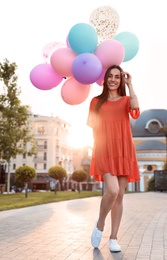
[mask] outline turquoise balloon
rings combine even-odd
[[[130,32],[122,32],[120,33],[115,35],[114,39],[119,41],[123,45],[125,52],[125,56],[123,62],[126,62],[134,58],[138,52],[139,48],[139,41],[136,35]]]
[[[84,23],[78,23],[71,28],[68,35],[68,40],[70,47],[76,54],[89,53],[93,53],[95,50],[97,46],[98,42],[98,38],[97,34],[95,30],[91,25]]]

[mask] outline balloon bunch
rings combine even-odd
[[[90,17],[90,23],[77,23],[70,29],[65,44],[58,42],[50,43],[46,45],[43,51],[43,55],[46,62],[38,65],[33,68],[30,74],[30,80],[35,87],[42,90],[49,90],[57,86],[65,79],[65,81],[62,85],[61,90],[61,96],[64,102],[71,105],[80,104],[86,100],[90,92],[91,84],[96,83],[102,87],[104,74],[109,66],[114,65],[119,65],[123,62],[127,62],[135,57],[139,48],[139,41],[135,34],[131,32],[123,32],[116,34],[119,23],[119,16],[114,8],[107,6],[97,8],[93,11]]]

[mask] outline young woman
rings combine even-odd
[[[140,178],[136,154],[133,142],[130,123],[130,115],[134,120],[139,117],[140,113],[138,100],[133,88],[131,75],[127,72],[124,72],[120,66],[113,66],[109,67],[104,76],[103,90],[101,94],[91,100],[87,124],[93,128],[94,140],[94,144],[90,169],[90,175],[93,176],[96,181],[101,181],[105,183],[105,192],[102,198],[100,206],[99,216],[92,233],[91,240],[92,245],[95,249],[99,246],[102,236],[106,217],[111,210],[111,233],[109,241],[110,252],[118,252],[122,250],[117,240],[117,235],[121,220],[123,211],[123,198],[125,191],[128,182],[137,182]],[[129,90],[129,96],[127,96],[125,86],[127,86]]]

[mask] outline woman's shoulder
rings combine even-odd
[[[129,100],[130,97],[126,95],[121,97],[125,99],[125,100]]]
[[[130,101],[130,97],[126,95],[124,96],[123,97],[122,95],[121,100],[124,100],[124,102],[129,102]]]
[[[94,96],[91,100],[91,103],[97,103],[99,99],[97,95],[95,98]]]
[[[99,96],[96,96],[91,99],[93,100],[98,100],[99,98]]]

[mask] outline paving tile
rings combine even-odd
[[[108,214],[102,240],[99,249],[92,248],[90,241],[91,232],[97,219],[101,197],[96,197],[48,204],[20,209],[9,210],[0,212],[0,260],[11,260],[12,258],[20,260],[92,260],[167,260],[167,192],[145,192],[143,193],[127,193],[124,197],[124,210],[120,228],[118,235],[118,239],[122,249],[121,253],[111,253],[108,244],[110,233],[110,219]]]

